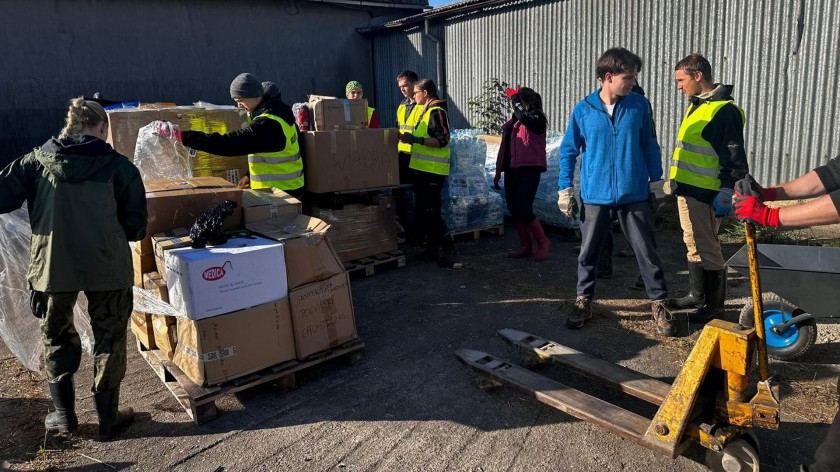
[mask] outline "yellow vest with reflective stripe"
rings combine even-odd
[[[368,127],[370,127],[370,125],[373,113],[374,113],[375,109],[371,107],[368,107],[367,112],[367,119]]]
[[[414,133],[415,127],[419,118],[418,113],[423,108],[415,104],[414,104],[411,110],[411,113],[406,116],[407,104],[400,104],[397,111],[397,118],[398,130],[400,134],[407,133]],[[411,145],[406,143],[398,142],[398,152],[409,154],[411,153]]]
[[[411,147],[411,156],[409,167],[416,170],[445,176],[449,175],[450,163],[450,149],[448,144],[442,148],[436,148],[419,144],[413,144]],[[429,138],[428,127],[431,114],[434,110],[440,110],[446,112],[440,107],[433,107],[424,111],[421,119],[415,128],[414,135],[423,138]]]
[[[722,107],[730,103],[735,104],[731,99],[724,101],[712,101],[703,103],[695,109],[694,105],[690,105],[683,119],[678,135],[669,176],[672,180],[699,188],[716,191],[720,189],[721,183],[718,177],[720,169],[719,157],[711,144],[702,137],[702,133],[705,128]],[[735,105],[741,113],[742,119],[745,123],[745,115],[743,110]]]
[[[283,190],[294,190],[304,187],[303,163],[301,158],[297,131],[295,125],[287,123],[279,117],[271,114],[266,113],[258,116],[276,121],[281,125],[286,139],[285,148],[279,152],[270,152],[248,155],[248,159],[250,178],[251,189],[276,188]]]

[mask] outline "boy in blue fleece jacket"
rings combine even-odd
[[[566,325],[573,329],[581,328],[592,315],[591,302],[595,292],[596,270],[601,250],[611,225],[612,215],[616,214],[626,238],[636,256],[642,278],[652,303],[652,314],[659,333],[670,336],[674,333],[672,317],[665,304],[668,294],[660,261],[656,252],[651,194],[659,198],[664,197],[660,148],[656,138],[649,104],[643,96],[631,93],[642,65],[641,58],[624,48],[613,48],[605,52],[597,62],[596,71],[601,87],[576,105],[572,113],[561,147],[558,208],[573,219],[578,207],[574,194],[572,179],[577,158],[581,158],[580,191],[583,207],[580,214],[582,240],[578,268],[577,298],[566,319]]]

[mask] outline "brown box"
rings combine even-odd
[[[165,280],[166,268],[164,260],[164,253],[168,250],[182,247],[191,246],[192,240],[190,237],[188,228],[179,228],[159,233],[152,236],[152,243],[156,268],[160,278],[163,280],[165,288]]]
[[[139,243],[141,255],[153,254],[151,235],[177,228],[191,226],[199,216],[226,200],[231,200],[238,203],[234,213],[224,221],[224,229],[232,229],[242,225],[242,190],[231,183],[217,177],[197,177],[197,178],[177,180],[151,180],[145,182],[148,216],[147,237]]]
[[[296,354],[288,298],[244,310],[199,320],[178,319],[178,339],[173,361],[189,378],[199,385],[210,386],[234,379],[295,358]]]
[[[386,128],[348,131],[308,132],[304,134],[304,144],[305,175],[307,191],[319,193],[393,186],[399,184],[399,170],[397,154],[398,134],[396,129]]]
[[[252,189],[244,190],[242,195],[243,205],[243,223],[247,224],[278,217],[282,215],[291,214],[298,214],[302,213],[302,204],[300,200],[279,189],[271,188],[272,189],[258,190]]]
[[[154,257],[150,254],[146,255],[142,255],[134,250],[135,246],[139,248],[139,245],[133,245],[131,251],[133,271],[134,277],[133,282],[136,287],[143,287],[143,275],[156,270]]]
[[[342,262],[346,262],[398,249],[395,220],[395,210],[392,197],[380,197],[377,205],[370,205],[356,204],[346,205],[341,209],[325,209],[313,207],[312,214],[330,224],[329,236]]]
[[[142,287],[146,290],[151,292],[164,302],[169,303],[168,290],[165,282],[158,272],[152,272],[144,274]]]
[[[303,286],[291,291],[289,297],[291,305],[295,344],[298,358],[302,360],[316,353],[344,343],[357,337],[351,292],[348,274],[342,273],[323,281]]]
[[[368,127],[368,103],[366,99],[350,100],[352,99],[338,99],[316,98],[308,103],[312,112],[316,131],[324,131],[358,129],[364,129]]]
[[[331,227],[320,219],[304,215],[287,215],[287,216],[245,225],[250,230],[269,238],[284,242],[285,247],[284,251],[287,270],[288,286],[290,290],[306,284],[327,279],[333,276],[344,272],[344,268],[335,249],[326,236],[327,230]]]
[[[155,344],[157,349],[165,353],[172,360],[177,346],[177,320],[174,316],[158,315],[156,314],[152,316],[152,325]]]
[[[190,107],[134,108],[113,110],[108,112],[109,124],[109,135],[107,141],[119,153],[133,160],[139,129],[156,120],[168,121],[178,125],[182,131],[191,130],[224,133],[241,129],[247,125],[247,119],[244,111],[231,107],[208,109],[188,106]],[[216,156],[199,150],[192,160],[193,176],[214,176],[236,183],[248,171],[247,156],[229,157]]]
[[[153,327],[152,314],[135,311],[132,311],[130,319],[130,328],[140,343],[148,349],[157,349]]]

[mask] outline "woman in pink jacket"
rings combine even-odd
[[[494,183],[497,187],[503,171],[504,177],[506,203],[516,225],[520,239],[520,249],[509,253],[507,257],[518,258],[533,256],[537,262],[547,259],[550,243],[533,211],[533,203],[540,180],[540,174],[546,171],[546,141],[547,119],[543,112],[541,96],[529,88],[506,89],[513,109],[513,117],[502,126],[502,140],[497,160]],[[533,250],[532,236],[537,241],[537,250]]]

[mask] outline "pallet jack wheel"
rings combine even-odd
[[[776,359],[788,361],[804,355],[815,345],[817,337],[817,328],[815,320],[812,318],[791,326],[781,333],[775,333],[770,329],[775,325],[780,324],[806,312],[791,304],[773,293],[766,293],[761,296],[764,310],[765,335],[767,346],[768,355]],[[748,327],[754,327],[753,301],[748,301],[742,309],[739,316],[739,323]]]
[[[742,437],[733,440],[728,443],[721,452],[716,452],[712,450],[707,450],[705,460],[707,467],[713,472],[759,472],[759,454],[757,450],[751,443],[752,441]]]

